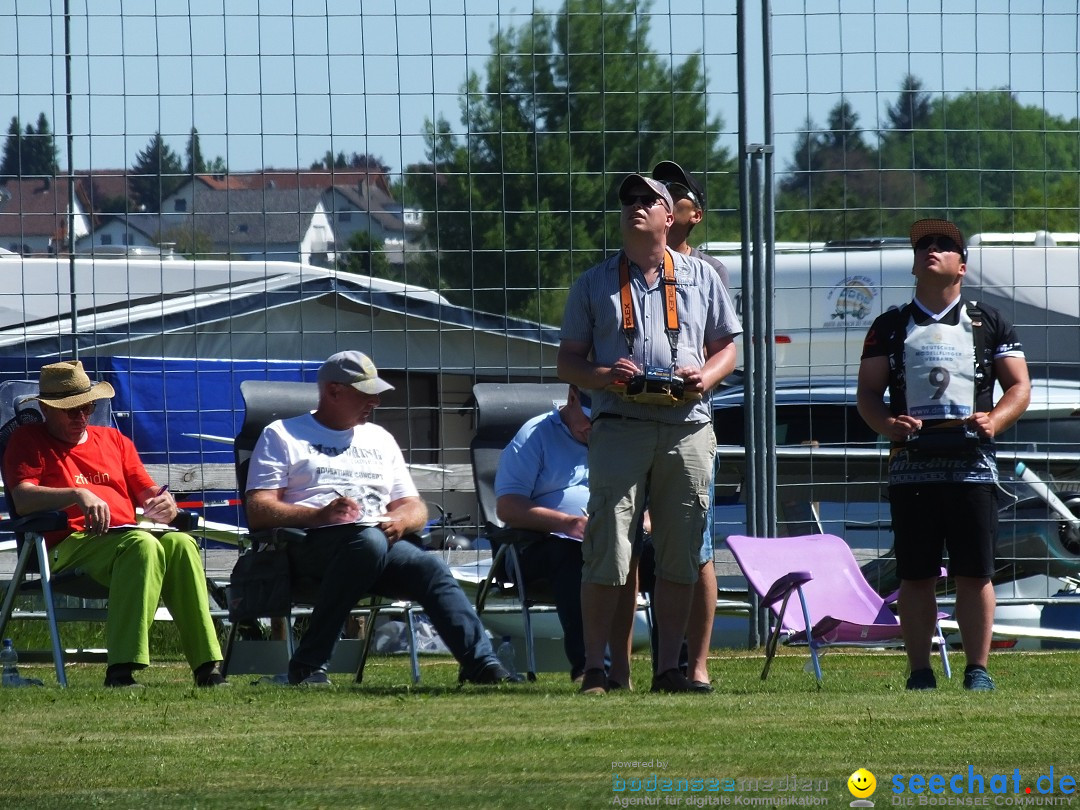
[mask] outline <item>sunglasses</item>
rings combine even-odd
[[[700,208],[700,203],[694,192],[684,184],[672,181],[664,184],[675,199],[688,199]]]
[[[929,249],[931,245],[936,245],[941,251],[948,252],[954,252],[962,255],[963,249],[950,237],[942,235],[927,235],[918,240],[915,244],[915,249],[920,251]]]
[[[64,413],[69,418],[73,419],[82,416],[90,417],[96,410],[96,403],[89,403],[81,406],[69,408],[57,409]]]
[[[639,205],[645,209],[650,209],[661,203],[662,199],[658,195],[652,194],[635,194],[622,196],[620,198],[623,205],[628,207]]]

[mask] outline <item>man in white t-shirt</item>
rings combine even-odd
[[[422,605],[439,634],[461,665],[460,681],[482,684],[495,684],[517,680],[500,665],[476,612],[441,558],[408,541],[408,537],[424,527],[428,514],[409,473],[400,449],[390,433],[369,421],[382,393],[394,388],[379,376],[373,361],[358,351],[344,351],[330,357],[318,371],[319,400],[316,411],[269,424],[257,442],[249,467],[245,505],[249,526],[254,530],[282,527],[306,529],[304,540],[290,542],[288,549],[294,577],[319,580],[319,593],[308,626],[289,664],[289,683],[313,686],[329,685],[325,669],[347,616],[360,598],[372,594],[414,601]]]

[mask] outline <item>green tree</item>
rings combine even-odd
[[[495,34],[484,77],[469,75],[460,99],[463,134],[455,134],[445,119],[427,123],[429,165],[407,171],[402,203],[424,210],[424,247],[438,257],[440,288],[450,300],[481,309],[553,324],[561,320],[566,291],[572,279],[619,244],[618,221],[613,209],[615,184],[628,172],[647,171],[660,159],[674,159],[705,180],[711,209],[734,208],[738,185],[730,179],[736,168],[729,154],[718,145],[722,122],[708,117],[705,106],[706,78],[700,55],[692,55],[679,65],[669,65],[648,47],[650,17],[635,0],[568,0],[557,14],[535,12],[527,23]],[[721,238],[717,228],[707,224],[694,233],[701,238]]]
[[[193,227],[180,227],[167,230],[161,236],[159,242],[164,245],[171,243],[175,253],[185,258],[194,260],[201,259],[222,259],[221,255],[215,252],[212,239],[204,233],[197,230]]]
[[[24,156],[24,174],[43,176],[53,178],[59,173],[58,150],[46,116],[42,111],[37,120],[37,125],[33,132],[28,131],[28,135],[32,136],[26,144],[29,156],[29,162]],[[30,169],[25,169],[28,161]]]
[[[27,124],[24,132],[17,116],[11,119],[0,162],[0,178],[35,177],[45,177],[50,181],[59,173],[58,150],[46,116],[42,112],[38,117],[36,126]]]
[[[21,172],[21,144],[22,136],[21,127],[18,117],[13,117],[10,123],[0,159],[0,179],[13,178],[19,177]]]
[[[333,152],[328,150],[322,159],[311,163],[310,170],[318,170],[323,169],[328,171],[340,169],[348,169],[349,163],[344,152],[341,151],[335,156]]]
[[[803,241],[844,240],[882,234],[881,213],[883,202],[892,196],[890,178],[879,170],[876,151],[867,145],[858,126],[858,115],[844,98],[830,111],[826,128],[820,131],[809,118],[798,142],[792,159],[779,183],[780,193],[777,200],[776,233],[778,238]]]
[[[197,129],[192,126],[185,151],[186,159],[184,170],[186,174],[205,174],[207,171],[207,165],[202,154],[201,145]]]
[[[158,132],[153,135],[146,148],[139,152],[133,165],[129,185],[137,202],[147,211],[160,212],[162,200],[166,198],[182,185],[186,179],[180,159]]]
[[[877,150],[851,138],[856,122],[839,106],[832,111],[827,129],[819,130],[809,122],[778,185],[776,233],[782,239],[832,239],[905,234],[912,218],[943,214],[956,220],[966,232],[1052,230],[1076,231],[1080,210],[1080,142],[1078,121],[1048,114],[1043,108],[1023,105],[1006,89],[970,91],[951,97],[930,97],[916,76],[905,76],[895,103],[885,109],[886,128],[879,132]]]
[[[391,278],[389,262],[385,254],[383,241],[373,237],[367,231],[359,230],[352,234],[343,251],[339,250],[338,255],[338,264],[343,271],[381,278]]]

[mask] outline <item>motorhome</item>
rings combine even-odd
[[[821,243],[777,243],[774,250],[774,308],[776,376],[810,379],[822,376],[853,377],[857,372],[863,339],[870,324],[880,313],[910,301],[913,292],[912,249],[904,236]],[[970,238],[964,297],[982,301],[1001,310],[1017,327],[1033,376],[1080,378],[1080,243],[1080,234],[1039,231],[1026,233],[979,233]],[[741,257],[737,243],[706,243],[700,247],[723,261],[730,273],[733,296],[741,312],[744,295]],[[741,344],[738,366],[742,367]]]

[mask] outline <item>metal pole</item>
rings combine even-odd
[[[739,194],[741,239],[743,354],[744,386],[744,441],[747,494],[746,507],[746,525],[748,533],[753,534],[757,518],[758,457],[753,414],[754,400],[753,369],[756,361],[757,349],[754,342],[756,297],[751,269],[751,257],[749,237],[751,230],[751,176],[747,142],[748,124],[748,81],[746,61],[747,0],[739,0],[737,6],[737,62],[738,106]],[[752,591],[747,595],[750,606],[748,629],[748,646],[752,649],[761,645],[758,597]]]
[[[762,0],[761,5],[764,145],[761,150],[763,199],[761,207],[757,209],[760,219],[760,230],[762,238],[761,263],[762,291],[766,305],[763,309],[764,317],[763,340],[764,358],[761,385],[763,391],[765,417],[762,421],[765,430],[763,454],[765,506],[764,536],[775,537],[777,533],[777,485],[775,375],[775,348],[776,344],[774,295],[775,269],[774,173],[773,120],[771,78],[771,13],[770,0]]]
[[[70,25],[70,0],[65,0],[64,7],[65,77],[66,134],[66,156],[68,180],[67,245],[69,260],[69,285],[71,324],[71,350],[73,359],[78,359],[79,345],[77,337],[78,329],[77,319],[78,315],[76,280],[75,239],[76,209],[76,186],[73,161],[73,101],[71,67],[72,55]]]

